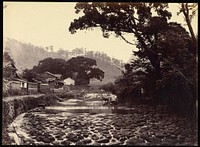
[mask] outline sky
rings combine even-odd
[[[37,46],[44,47],[52,45],[54,46],[54,51],[57,51],[61,48],[67,50],[71,50],[77,48],[86,48],[87,51],[93,50],[94,51],[98,51],[106,53],[111,57],[117,58],[126,62],[130,59],[133,50],[137,50],[134,46],[127,43],[123,40],[121,38],[117,38],[113,35],[110,36],[109,39],[103,38],[102,33],[100,29],[90,30],[77,31],[75,34],[71,34],[68,30],[70,23],[75,19],[79,17],[79,14],[76,14],[74,9],[75,3],[71,2],[4,2],[4,7],[6,4],[6,8],[3,9],[3,38],[12,38],[25,43],[30,43]],[[169,9],[172,13],[172,17],[171,21],[174,21],[183,24],[185,24],[183,17],[183,15],[177,17],[176,12],[178,11],[178,7],[176,3],[174,3],[169,5]],[[193,20],[192,25],[194,29],[195,34],[197,34],[197,24],[198,22],[196,16]],[[134,36],[128,36],[128,40],[132,40]],[[188,30],[187,25],[182,26]]]

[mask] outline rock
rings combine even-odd
[[[181,135],[178,135],[178,140],[183,141],[184,141],[186,137]]]
[[[160,144],[170,146],[175,145],[176,141],[172,139],[164,138],[163,142]]]
[[[84,139],[81,141],[85,144],[88,144],[92,142],[91,139]]]
[[[164,138],[164,134],[160,132],[159,133],[155,133],[155,137],[160,138],[160,139]]]
[[[87,138],[89,135],[88,133],[83,133],[83,137]]]
[[[62,144],[58,141],[54,141],[53,144],[54,145],[60,145]]]
[[[103,138],[96,141],[99,143],[108,143],[109,141],[109,139],[107,138]]]
[[[106,130],[101,132],[104,134],[108,134],[110,133]]]
[[[172,134],[167,137],[171,139],[176,139],[178,137],[176,135]]]
[[[58,140],[62,140],[62,135],[59,134],[54,137]]]
[[[70,145],[70,141],[66,140],[65,139],[64,141],[60,143],[63,145]]]
[[[80,139],[78,138],[77,134],[70,133],[65,137],[67,137],[69,141],[76,142]]]
[[[180,146],[194,146],[194,143],[192,142],[187,142],[180,144]]]
[[[134,145],[136,146],[150,146],[150,143],[148,142],[143,142],[141,143],[139,142]]]
[[[53,136],[49,136],[48,139],[52,142],[55,140]]]
[[[46,138],[42,138],[42,141],[45,143],[51,143],[51,140],[50,139],[45,137]]]
[[[101,127],[100,127],[98,127],[94,128],[99,131],[101,131],[105,129]]]
[[[100,138],[95,134],[93,134],[91,138],[94,140],[98,140]]]
[[[100,146],[101,144],[97,142],[96,142],[92,145],[95,146]]]
[[[77,134],[77,138],[80,140],[85,138],[80,134],[78,136]]]
[[[142,139],[146,140],[150,135],[149,136],[147,132],[143,132],[140,136]]]
[[[150,142],[150,145],[158,145],[163,141],[159,138],[154,137],[150,137],[145,139],[149,142]]]
[[[113,137],[117,139],[121,138],[120,137],[118,134],[113,134]]]
[[[83,145],[85,144],[81,141],[79,141],[75,144],[78,145]]]
[[[117,140],[112,138],[111,141],[112,142],[116,142]]]
[[[131,138],[126,141],[126,145],[135,145],[139,143],[145,143],[145,141],[144,140],[140,138],[133,137]]]
[[[140,132],[144,132],[150,129],[148,126],[142,126],[144,127],[140,128]]]
[[[136,124],[130,124],[132,125],[128,125],[125,127],[129,129],[133,129],[139,126]]]
[[[120,137],[119,141],[123,141],[122,142],[126,140],[126,137],[122,136],[123,137]]]
[[[109,134],[104,135],[105,138],[111,139],[113,137]]]

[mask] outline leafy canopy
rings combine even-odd
[[[41,79],[40,75],[45,72],[47,71],[52,73],[55,74],[60,74],[65,78],[71,77],[72,78],[75,80],[75,84],[80,85],[85,85],[89,84],[89,79],[94,78],[101,80],[104,78],[104,72],[98,68],[96,66],[96,60],[88,58],[82,57],[74,57],[67,61],[63,59],[56,58],[56,59],[51,58],[47,58],[43,60],[39,61],[39,62],[38,66],[34,66],[33,69],[25,69],[23,72],[23,77],[27,79],[32,82],[36,79],[40,80]]]

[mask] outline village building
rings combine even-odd
[[[64,84],[63,89],[65,91],[69,91],[75,84],[75,80],[74,80],[71,78],[67,78],[63,80]]]
[[[64,84],[62,79],[62,75],[60,74],[54,74],[50,72],[47,71],[43,73],[42,72],[41,76],[43,80],[42,81],[42,85],[41,83],[39,87],[38,87],[40,91],[41,87],[43,89],[42,87],[48,87],[44,85],[47,84],[48,84],[49,88],[54,92],[54,89],[58,89],[62,88]]]
[[[71,78],[67,78],[63,80],[65,86],[66,85],[75,85],[75,80],[74,80]]]

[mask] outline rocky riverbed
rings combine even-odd
[[[177,146],[181,145],[186,146],[192,146],[196,144],[194,126],[187,118],[183,118],[166,114],[165,110],[162,106],[156,108],[145,105],[136,105],[131,107],[120,107],[110,108],[110,111],[93,111],[76,111],[74,112],[63,110],[37,108],[22,114],[10,125],[10,134],[11,136],[17,133],[18,143],[15,144],[28,145],[133,145],[137,146],[160,145],[167,146],[165,145]],[[74,106],[79,103],[74,103]]]

